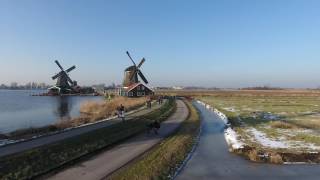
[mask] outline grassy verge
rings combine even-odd
[[[91,132],[53,144],[48,145],[37,148],[21,153],[16,154],[1,158],[0,161],[0,179],[29,179],[42,174],[46,173],[71,162],[77,161],[81,158],[92,155],[98,151],[113,145],[145,130],[146,128],[146,124],[155,119],[162,121],[168,118],[175,110],[175,101],[169,100],[159,109],[133,120],[128,121],[124,123],[115,124],[105,128]]]
[[[164,140],[158,145],[148,152],[142,157],[135,162],[120,170],[107,179],[119,180],[119,179],[123,180],[128,179],[133,180],[166,179],[170,179],[170,177],[176,170],[177,166],[181,164],[184,160],[192,148],[194,142],[199,130],[200,125],[200,121],[199,114],[189,101],[187,105],[190,111],[188,119],[182,123],[181,127],[177,131],[175,134],[169,137]]]

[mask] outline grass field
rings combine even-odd
[[[316,91],[296,91],[285,90],[281,91],[230,91],[226,92],[220,91],[202,94],[194,94],[197,98],[213,106],[226,114],[231,121],[234,128],[239,135],[244,143],[254,147],[271,150],[275,150],[283,152],[316,152],[320,151],[320,93]]]

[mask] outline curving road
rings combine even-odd
[[[161,127],[158,135],[150,134],[143,133],[127,140],[114,147],[103,152],[85,161],[65,169],[55,174],[47,179],[59,180],[63,179],[70,180],[74,179],[79,180],[98,180],[103,179],[115,171],[129,163],[136,158],[140,156],[154,146],[160,142],[166,137],[173,133],[176,129],[180,127],[181,123],[188,117],[189,112],[187,107],[182,100],[177,100],[177,108],[176,112],[172,115],[165,121],[161,123]]]
[[[285,179],[290,180],[316,180],[320,179],[320,165],[276,165],[252,163],[237,155],[228,152],[228,148],[224,138],[224,125],[221,119],[212,112],[206,109],[201,105],[195,102],[195,106],[200,110],[202,117],[202,131],[199,144],[193,155],[176,179],[181,180],[207,179],[228,180],[283,180]]]

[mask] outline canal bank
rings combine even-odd
[[[193,155],[176,179],[180,180],[205,179],[238,179],[249,180],[258,178],[267,180],[271,179],[275,180],[279,179],[291,179],[298,180],[302,179],[307,180],[314,180],[319,179],[320,173],[320,165],[278,165],[254,163],[246,160],[242,157],[232,153],[229,153],[227,144],[224,135],[224,123],[217,114],[205,108],[206,107],[195,102],[195,105],[201,113],[202,121],[202,131],[200,137],[200,141]]]

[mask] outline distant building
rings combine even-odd
[[[171,88],[175,89],[173,90],[180,90],[185,89],[183,87],[175,86]]]
[[[150,88],[144,84],[142,83],[136,83],[126,87],[120,88],[119,91],[119,95],[123,96],[132,97],[141,97],[145,96],[154,95],[154,91]]]

